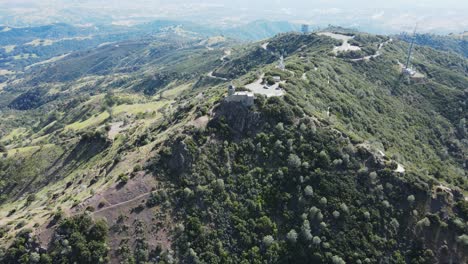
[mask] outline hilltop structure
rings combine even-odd
[[[236,88],[235,86],[231,84],[228,88],[228,95],[225,99],[225,101],[230,102],[237,102],[242,104],[246,106],[252,106],[254,103],[255,96],[252,92],[242,91],[236,92]]]
[[[413,48],[415,40],[416,32],[417,25],[416,25],[413,33],[412,40],[409,47],[407,56],[406,61],[406,62],[402,67],[402,72],[403,74],[408,76],[412,79],[420,80],[424,79],[424,75],[411,68],[410,64],[412,53]]]
[[[284,57],[282,54],[280,57],[280,59],[277,67],[281,70],[283,71],[285,70]]]

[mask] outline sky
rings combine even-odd
[[[282,7],[291,7],[295,5],[300,5],[305,6],[308,8],[351,7],[366,8],[364,7],[377,8],[395,8],[404,6],[415,7],[422,7],[443,8],[447,7],[456,9],[461,8],[468,8],[468,2],[463,0],[416,0],[412,1],[404,0],[351,0],[353,1],[345,0],[237,0],[235,1],[227,0],[142,0],[0,0],[0,5],[8,4],[9,5],[37,5],[60,4],[67,6],[78,5],[100,6],[107,5],[119,8],[126,8],[134,6],[143,6],[141,5],[152,6],[165,5],[173,3],[182,4],[201,4],[250,7],[248,6],[263,6],[270,5]]]
[[[458,32],[468,30],[468,0],[417,0],[413,1],[403,0],[251,0],[97,0],[0,0],[0,24],[14,26],[24,26],[62,22],[74,24],[102,24],[131,25],[146,22],[157,19],[179,19],[188,20],[203,24],[210,24],[222,27],[232,26],[262,19],[310,24],[317,27],[329,24],[353,27],[370,31],[385,32],[409,31],[418,22],[421,31],[434,32]]]

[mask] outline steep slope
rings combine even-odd
[[[1,193],[0,222],[2,241],[8,248],[0,256],[6,264],[39,257],[39,263],[70,261],[123,263],[164,262],[201,263],[382,263],[465,263],[468,258],[466,181],[466,85],[468,81],[466,59],[422,47],[415,48],[413,66],[424,78],[403,76],[398,62],[404,60],[408,44],[381,36],[356,33],[350,45],[358,46],[362,53],[332,52],[342,42],[325,35],[282,34],[263,42],[237,46],[226,43],[208,48],[198,42],[162,41],[134,43],[142,46],[121,57],[119,49],[102,47],[95,51],[77,54],[52,66],[64,73],[50,75],[49,69],[43,68],[14,83],[3,92],[1,129],[4,158],[0,160],[0,189]],[[243,90],[259,78],[274,85],[273,76],[281,76],[281,82],[275,84],[285,95],[280,97],[257,95],[252,107],[223,100],[229,81]],[[89,53],[113,62],[96,72],[83,71],[79,66],[68,73],[65,65],[81,65],[88,70],[97,64]],[[280,53],[285,56],[284,71],[277,67]],[[32,100],[24,100],[33,92]]]

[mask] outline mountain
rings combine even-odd
[[[227,29],[223,32],[223,34],[232,38],[238,39],[253,40],[257,40],[266,39],[271,37],[277,34],[287,32],[300,32],[300,25],[287,22],[283,21],[274,21],[258,20],[249,23],[245,25],[238,26],[233,28]]]
[[[220,27],[215,25],[201,25],[196,23],[185,21],[159,20],[135,26],[137,28],[147,31],[159,28],[179,28],[185,31],[192,32],[202,36],[213,36],[222,35],[230,38],[247,41],[256,41],[272,37],[277,34],[282,33],[300,31],[300,25],[284,21],[279,21],[257,20],[241,25]]]
[[[200,39],[219,36],[246,41],[258,40],[271,37],[279,33],[299,30],[297,26],[287,22],[257,21],[241,26],[234,26],[221,28],[213,26],[203,26],[192,22],[171,20],[158,20],[150,22],[131,26],[120,26],[104,24],[100,25],[93,25],[77,26],[61,23],[33,27],[15,28],[0,25],[0,70],[4,70],[0,75],[0,82],[4,79],[6,75],[22,74],[29,67],[54,61],[75,51],[86,50],[110,43],[129,40],[139,40],[143,38],[159,36],[166,34],[175,34],[183,37]]]
[[[414,37],[408,34],[401,34],[396,37],[402,40],[410,43],[414,38],[414,42],[419,45],[428,46],[440,50],[454,52],[463,55],[465,58],[468,57],[468,36],[466,32],[459,34],[450,34],[446,36],[437,35],[433,34],[416,34]]]
[[[165,24],[166,30],[144,37],[77,51],[48,63],[34,66],[0,84],[0,245],[0,262],[9,263],[466,263],[468,258],[468,213],[466,167],[467,142],[466,112],[467,59],[462,56],[416,45],[412,61],[413,75],[401,74],[409,43],[385,36],[349,31],[324,31],[310,34],[284,33],[259,42],[242,43],[223,36],[207,37],[192,34],[182,26]],[[226,98],[230,84],[242,92]],[[253,104],[248,97],[248,91],[256,93]],[[284,70],[279,67],[280,55],[284,56]]]

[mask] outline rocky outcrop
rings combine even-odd
[[[181,140],[176,143],[172,148],[172,154],[167,164],[169,169],[175,174],[179,174],[185,171],[190,167],[192,162],[192,158],[186,143],[185,142]]]
[[[260,112],[257,112],[246,106],[240,103],[236,102],[228,102],[224,101],[213,110],[214,116],[208,125],[228,130],[224,132],[230,133],[234,138],[238,138],[243,135],[248,135],[254,133],[260,129],[263,123],[262,120],[262,116]]]

